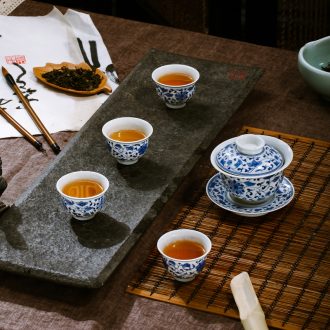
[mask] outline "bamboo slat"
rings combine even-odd
[[[181,208],[176,216],[172,218],[168,230],[179,228],[191,228],[205,233],[212,240],[213,246],[202,273],[192,282],[183,284],[173,281],[164,269],[160,255],[154,247],[143,266],[128,285],[127,292],[148,298],[235,318],[240,318],[230,288],[230,280],[242,271],[248,272],[266,317],[267,323],[270,327],[282,329],[330,329],[330,279],[329,275],[330,265],[330,221],[330,157],[329,153],[330,143],[323,141],[249,127],[243,127],[242,132],[275,136],[287,142],[293,149],[294,159],[284,173],[295,186],[295,195],[291,203],[279,210],[257,218],[251,218],[239,216],[220,208],[210,201],[205,192],[206,180],[195,186],[195,190]],[[207,161],[205,167],[209,178],[216,172]]]

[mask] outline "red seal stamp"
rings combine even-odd
[[[6,63],[9,64],[14,64],[12,63],[21,64],[25,64],[26,62],[26,57],[23,55],[12,55],[10,56],[5,56]]]
[[[245,79],[247,75],[246,71],[237,69],[235,69],[227,72],[227,76],[229,80],[243,80]]]

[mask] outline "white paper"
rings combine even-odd
[[[91,60],[89,42],[96,42],[98,59],[100,63],[100,69],[104,70],[107,65],[111,63],[111,58],[98,31],[94,25],[89,15],[77,12],[69,9],[64,16],[55,6],[50,13],[44,16],[28,17],[0,16],[0,64],[5,67],[14,78],[23,93],[29,100],[31,105],[43,123],[50,133],[67,130],[78,131],[88,120],[109,96],[103,93],[90,96],[77,96],[58,91],[43,84],[33,75],[33,66],[44,66],[47,62],[60,63],[65,61],[78,64],[84,61],[78,42],[77,37],[81,39],[86,53]],[[33,135],[41,134],[39,130],[27,113],[20,101],[1,74],[0,79],[0,106],[5,109],[11,116]],[[4,118],[0,117],[0,138],[21,136]],[[108,84],[115,90],[117,85],[108,80]]]

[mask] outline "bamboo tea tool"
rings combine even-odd
[[[239,310],[240,319],[245,330],[269,330],[265,320],[265,316],[255,292],[249,276],[247,272],[243,272],[231,279],[230,285],[236,304]]]

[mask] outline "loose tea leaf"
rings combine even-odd
[[[46,79],[49,83],[51,83],[61,87],[81,91],[89,91],[94,89],[98,87],[102,79],[101,77],[92,70],[88,70],[80,68],[72,69],[68,68],[64,66],[59,69],[55,69],[49,72],[42,74],[42,77]]]
[[[321,69],[327,72],[330,72],[330,62],[327,62],[329,63],[325,66],[322,66]]]

